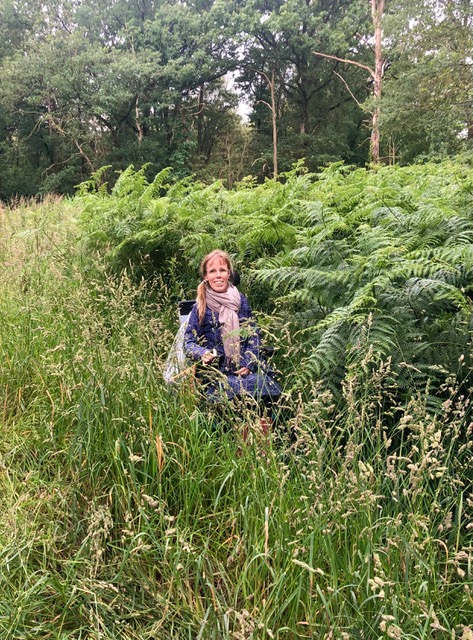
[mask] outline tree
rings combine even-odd
[[[291,0],[287,2],[252,0],[242,9],[242,20],[246,34],[238,81],[245,95],[252,98],[254,108],[251,117],[257,132],[271,136],[274,150],[274,124],[277,119],[277,134],[279,151],[284,150],[283,169],[289,169],[293,161],[305,156],[311,166],[322,163],[322,154],[344,144],[341,140],[348,131],[347,122],[339,126],[349,109],[356,122],[362,118],[361,108],[356,116],[348,102],[352,99],[343,86],[342,92],[334,81],[339,62],[328,61],[314,55],[314,42],[323,50],[347,52],[353,44],[357,29],[367,17],[363,4],[339,0],[335,3],[324,0]],[[366,93],[364,75],[352,72],[353,90],[363,100]],[[269,114],[271,122],[267,126],[266,119]],[[337,126],[330,125],[338,119]],[[259,106],[265,105],[264,111]]]
[[[470,0],[429,0],[422,3],[396,2],[386,16],[386,30],[390,37],[391,49],[391,69],[385,84],[381,119],[385,143],[391,141],[398,159],[404,162],[412,162],[417,157],[435,156],[457,152],[466,146],[471,148],[472,140],[473,102],[473,62],[470,54],[473,49],[473,17]]]
[[[372,161],[377,164],[380,162],[380,139],[379,122],[381,106],[380,105],[384,69],[382,49],[382,22],[384,10],[384,0],[370,0],[371,6],[371,12],[374,35],[374,66],[369,66],[357,60],[347,59],[317,51],[313,53],[318,56],[334,60],[363,69],[369,72],[372,78],[373,88],[373,103],[371,119],[370,153]],[[339,76],[345,84],[353,97],[358,102],[352,92],[345,80]]]
[[[278,111],[276,99],[275,78],[275,71],[273,67],[270,78],[264,71],[259,71],[259,72],[266,82],[270,90],[270,103],[263,99],[259,99],[257,102],[268,107],[271,113],[272,133],[273,157],[273,176],[276,180],[278,176],[278,136],[277,129]]]
[[[170,165],[181,178],[196,170],[203,176],[225,175],[230,184],[248,169],[261,179],[287,171],[302,157],[311,170],[331,161],[364,164],[370,152],[375,162],[388,155],[406,162],[421,156],[457,151],[470,144],[473,135],[472,94],[472,18],[468,0],[427,0],[419,6],[411,0],[390,0],[384,12],[384,0],[249,0],[228,3],[217,0],[112,0],[0,0],[0,197],[51,190],[67,192],[101,165],[112,165],[115,170],[148,165],[150,174]],[[232,114],[238,103],[225,78],[231,73],[236,88],[250,106],[250,129],[239,125]],[[366,111],[371,114],[370,151],[363,128]],[[234,164],[234,149],[245,149],[241,162]],[[242,136],[241,145],[235,141],[238,131]]]
[[[234,66],[233,49],[225,30],[233,29],[231,14],[218,2],[171,3],[164,2],[132,4],[118,0],[113,5],[85,2],[80,4],[49,0],[37,7],[27,25],[36,25],[28,35],[23,30],[17,39],[18,53],[10,50],[0,69],[0,102],[3,106],[5,119],[9,120],[12,135],[3,138],[9,154],[13,140],[25,150],[36,140],[38,151],[35,170],[39,180],[67,171],[70,176],[69,189],[103,164],[112,164],[116,170],[135,163],[155,162],[154,171],[171,163],[179,172],[188,173],[196,147],[195,131],[202,128],[205,107],[201,97],[213,95],[213,83]],[[73,163],[77,169],[71,174]]]

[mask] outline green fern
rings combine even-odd
[[[137,172],[131,166],[121,174],[109,196],[103,191],[103,171],[81,186],[77,196],[83,204],[84,239],[89,246],[101,251],[112,268],[119,270],[130,265],[140,276],[162,274],[169,279],[178,277],[177,289],[195,291],[198,265],[207,251],[220,246],[232,255],[253,303],[263,308],[274,308],[292,330],[303,371],[285,372],[289,381],[321,379],[327,388],[341,390],[344,377],[364,368],[366,362],[391,361],[392,373],[407,396],[429,385],[431,395],[441,388],[448,376],[461,375],[466,382],[471,368],[471,324],[473,289],[473,197],[471,169],[459,162],[449,161],[409,167],[383,167],[373,170],[348,167],[336,162],[316,175],[309,174],[300,163],[279,182],[271,181],[259,185],[250,177],[228,192],[219,181],[206,186],[189,178],[176,182],[169,167],[148,184],[144,168]]]

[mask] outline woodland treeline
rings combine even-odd
[[[473,13],[471,0],[258,0],[113,0],[0,0],[0,199],[54,192],[72,194],[75,186],[101,167],[110,166],[111,178],[131,164],[137,169],[147,164],[150,176],[170,165],[178,177],[193,174],[207,183],[220,178],[230,187],[249,173],[261,180],[288,169],[302,157],[310,171],[335,160],[361,166],[373,159],[372,136],[373,122],[379,129],[379,150],[373,160],[404,164],[458,153],[473,143]]]

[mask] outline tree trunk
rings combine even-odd
[[[135,117],[136,125],[138,136],[138,143],[140,146],[143,140],[143,130],[141,124],[140,112],[139,107],[139,97],[140,96],[136,95],[135,100]]]
[[[300,135],[305,135],[309,130],[309,101],[304,97],[306,96],[301,96],[300,109],[300,114],[299,131]]]
[[[275,73],[273,69],[272,73],[270,85],[271,93],[271,102],[272,120],[273,142],[273,171],[274,179],[276,180],[278,176],[278,157],[277,124],[277,113],[275,97]]]
[[[278,176],[278,150],[277,127],[277,109],[275,93],[275,72],[273,68],[271,75],[271,79],[264,71],[258,71],[265,79],[269,85],[270,89],[271,104],[264,100],[257,101],[265,105],[270,109],[272,116],[272,130],[273,152],[273,176],[276,180]]]
[[[380,103],[382,84],[383,69],[382,46],[382,21],[384,9],[384,0],[371,0],[371,7],[375,41],[375,50],[374,81],[373,94],[375,102],[372,117],[372,121],[371,142],[370,146],[371,158],[374,163],[379,163],[380,159],[380,136],[379,127]]]
[[[197,124],[197,155],[203,154],[204,148],[203,150],[204,143],[203,127],[204,123],[203,121],[204,103],[204,87],[202,84],[199,89],[198,103]]]
[[[375,42],[374,53],[375,54],[374,67],[369,66],[356,61],[316,51],[312,52],[317,56],[335,60],[356,66],[369,72],[373,80],[373,91],[374,105],[371,117],[370,156],[372,162],[376,164],[380,163],[380,141],[379,120],[381,107],[380,102],[382,89],[383,71],[382,42],[382,24],[385,0],[370,0]],[[335,70],[334,72],[337,76],[341,78],[353,98],[358,102],[347,84],[340,75]]]

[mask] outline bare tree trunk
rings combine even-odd
[[[135,102],[135,118],[138,135],[138,141],[139,145],[141,145],[143,138],[143,130],[141,124],[139,106],[139,99],[138,95],[136,95]]]
[[[232,141],[230,137],[226,137],[224,142],[226,154],[227,166],[227,186],[230,191],[233,186],[233,173],[232,160],[233,148]]]
[[[371,145],[370,143],[372,161],[376,163],[380,162],[380,134],[379,127],[380,105],[383,71],[382,44],[382,21],[384,9],[384,0],[371,0],[371,6],[375,40],[375,62],[373,79],[374,83],[373,94],[375,102],[372,118]]]
[[[273,144],[273,174],[275,181],[278,176],[278,151],[277,128],[277,112],[275,98],[275,73],[273,69],[272,73],[270,85],[271,93],[271,100],[272,122]]]
[[[204,101],[204,87],[202,84],[199,89],[198,103],[197,122],[197,154],[200,155],[203,151],[203,123]]]
[[[379,120],[380,110],[379,105],[375,105],[372,115],[372,125],[370,141],[370,150],[371,160],[376,164],[378,164],[380,160],[380,143]]]
[[[313,53],[318,56],[353,65],[368,71],[373,79],[373,96],[375,100],[375,104],[372,114],[372,125],[370,143],[370,150],[371,160],[375,163],[380,163],[380,133],[379,128],[380,102],[382,86],[383,74],[382,39],[382,23],[385,0],[370,0],[375,40],[375,60],[374,68],[356,61],[315,51]],[[354,96],[347,84],[339,74],[335,72],[337,76],[341,78],[351,95]]]
[[[266,80],[268,82],[270,89],[271,103],[269,103],[264,100],[259,100],[258,102],[266,105],[270,109],[272,116],[272,130],[273,152],[273,176],[276,180],[278,176],[278,150],[277,127],[277,110],[275,94],[275,72],[273,68],[270,79],[267,74],[261,71],[258,71]]]
[[[466,116],[467,136],[467,140],[469,141],[473,141],[473,113],[472,109],[468,106]]]

